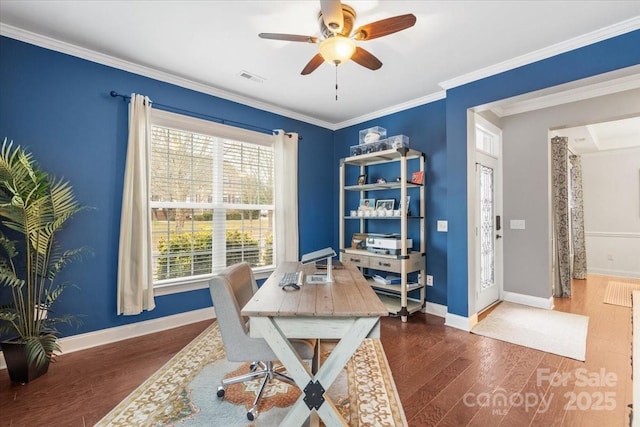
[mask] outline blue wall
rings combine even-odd
[[[380,126],[386,129],[388,136],[403,134],[409,137],[410,147],[426,153],[426,209],[427,213],[426,240],[426,254],[427,274],[434,275],[434,288],[427,288],[427,300],[443,305],[447,305],[447,234],[435,232],[437,219],[445,219],[447,194],[446,179],[446,100],[441,100],[336,131],[334,135],[334,172],[335,180],[334,213],[339,210],[339,159],[349,156],[350,146],[358,144],[359,130],[374,126]],[[410,209],[417,209],[412,198]],[[337,233],[334,247],[339,247]],[[381,195],[376,193],[376,197],[385,198]],[[414,237],[410,230],[409,237]],[[350,235],[351,231],[345,235]]]
[[[446,107],[447,157],[448,220],[449,224],[447,256],[448,284],[447,292],[448,312],[466,317],[470,314],[468,302],[467,235],[467,177],[465,172],[467,165],[467,109],[495,101],[627,67],[640,64],[640,30],[626,34],[521,67],[458,87],[447,91]]]
[[[428,288],[427,300],[448,306],[449,312],[463,317],[469,314],[467,278],[466,115],[470,107],[591,76],[640,63],[640,30],[449,90],[445,99],[333,132],[326,129],[137,75],[2,37],[0,41],[0,138],[7,137],[31,150],[45,170],[70,180],[80,201],[96,208],[79,214],[63,237],[62,245],[71,247],[86,245],[94,249],[95,257],[70,266],[62,278],[78,284],[80,289],[67,291],[57,308],[59,313],[85,313],[84,324],[79,330],[62,330],[64,335],[87,332],[210,306],[208,290],[158,297],[156,310],[137,316],[116,316],[116,281],[120,206],[127,137],[127,104],[108,95],[111,90],[126,94],[133,92],[146,94],[155,102],[269,129],[279,128],[300,133],[299,167],[300,253],[326,246],[338,247],[338,160],[348,155],[350,146],[358,143],[358,130],[375,125],[385,127],[390,135],[403,134],[409,136],[411,146],[427,154],[427,271],[434,276],[435,287]],[[449,219],[449,233],[435,233],[437,219]]]
[[[145,94],[158,103],[269,129],[283,129],[300,134],[303,138],[299,147],[299,204],[300,251],[304,252],[331,245],[335,214],[330,203],[317,202],[333,199],[332,189],[326,184],[333,181],[332,131],[246,106],[3,37],[0,42],[0,139],[5,137],[30,150],[44,170],[71,181],[79,202],[96,208],[77,215],[61,235],[63,247],[90,246],[95,254],[92,258],[69,265],[59,278],[79,285],[79,289],[70,289],[60,298],[55,307],[58,313],[84,314],[81,329],[62,329],[63,335],[72,335],[174,314],[211,306],[208,290],[193,291],[156,298],[156,309],[137,316],[116,316],[116,281],[121,198],[127,139],[128,105],[122,99],[109,97],[111,89],[127,95],[133,92]]]

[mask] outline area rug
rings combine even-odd
[[[640,290],[640,284],[629,283],[613,281],[609,281],[604,296],[604,303],[628,307],[632,307],[632,292],[635,290]]]
[[[264,392],[257,419],[252,423],[247,420],[246,412],[250,408],[259,386],[259,380],[233,385],[227,388],[224,400],[217,399],[216,394],[221,378],[248,371],[248,364],[232,363],[226,360],[217,322],[211,325],[95,425],[98,426],[154,426],[158,427],[179,426],[278,426],[300,393],[298,388],[281,381],[275,381]],[[350,360],[328,392],[332,399],[350,426],[407,426],[407,421],[380,340],[366,339]],[[333,346],[322,346],[321,360],[325,359]]]
[[[538,308],[506,302],[502,302],[482,320],[471,329],[472,333],[531,348],[583,361],[585,360],[587,331],[589,318],[585,316]]]

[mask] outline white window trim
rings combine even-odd
[[[165,127],[217,137],[258,144],[265,146],[273,146],[274,142],[273,135],[259,133],[255,131],[251,131],[197,118],[156,109],[152,109],[151,118],[152,124]]]
[[[267,146],[275,146],[275,136],[264,134],[201,119],[156,109],[152,109],[151,116],[152,125],[164,127],[228,139]],[[216,275],[212,274],[163,281],[158,285],[154,284],[154,296],[160,296],[208,288],[210,279]],[[256,279],[267,279],[274,270],[274,267],[259,267],[253,269]],[[223,204],[223,206],[231,208],[245,206],[234,204]],[[166,202],[167,207],[172,207],[173,202]],[[273,208],[266,204],[264,208]],[[274,264],[280,262],[275,258]],[[275,250],[273,256],[277,257]]]
[[[495,152],[488,152],[484,150],[478,148],[474,140],[474,146],[477,152],[480,152],[485,154],[498,160],[502,155],[502,129],[501,129],[483,117],[478,114],[475,114],[475,126],[485,132],[493,136],[497,139]]]
[[[154,296],[161,296],[209,288],[209,282],[216,274],[211,274],[207,275],[196,276],[188,278],[174,279],[154,286]],[[254,277],[258,280],[266,279],[273,273],[274,269],[273,267],[259,267],[253,269]]]

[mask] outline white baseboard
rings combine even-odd
[[[445,318],[447,313],[447,306],[435,303],[430,302],[426,301],[425,306],[420,312],[425,313],[433,315],[440,317]]]
[[[612,276],[626,278],[640,278],[640,271],[632,271],[614,270],[606,269],[592,268],[588,268],[587,274],[601,275],[608,276]]]
[[[477,314],[467,317],[462,316],[451,313],[446,313],[445,320],[445,326],[449,326],[455,328],[469,332],[478,321]]]
[[[201,321],[215,318],[215,311],[213,307],[209,307],[201,309],[160,318],[125,325],[62,338],[59,341],[63,353],[69,353],[119,341],[165,330]],[[0,351],[0,369],[6,369],[6,364],[2,354]]]
[[[503,294],[503,300],[510,302],[534,307],[548,309],[553,309],[554,305],[554,301],[552,296],[548,298],[536,297],[512,292],[504,291]]]

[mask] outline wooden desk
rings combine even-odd
[[[388,315],[388,310],[373,291],[360,272],[354,265],[345,262],[345,269],[333,269],[334,282],[329,284],[303,284],[300,290],[284,292],[278,284],[284,272],[294,271],[298,268],[311,275],[316,270],[314,265],[301,266],[297,263],[284,263],[274,272],[242,310],[242,315],[250,317],[250,334],[254,337],[263,337],[286,368],[289,374],[303,392],[280,425],[302,425],[312,411],[316,411],[327,426],[343,426],[347,425],[328,395],[324,395],[363,340],[368,337],[379,337],[379,318]],[[312,375],[289,343],[288,338],[338,339],[338,343],[316,374]]]

